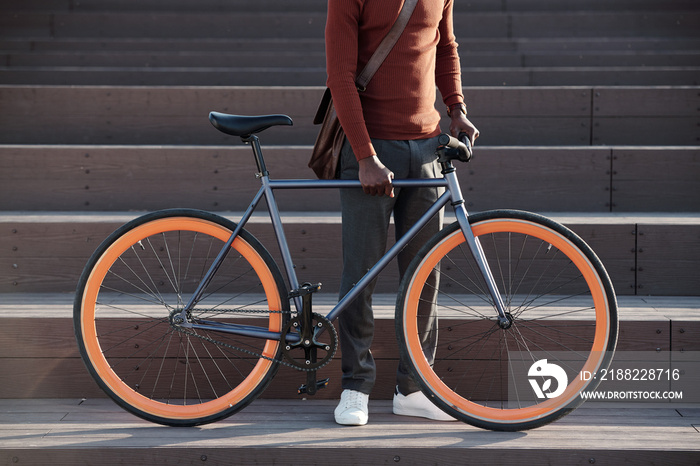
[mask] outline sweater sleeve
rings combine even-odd
[[[328,0],[328,13],[325,31],[327,79],[327,85],[330,89],[336,112],[348,140],[358,160],[377,154],[372,146],[364,118],[359,94],[355,84],[358,62],[358,43],[359,23],[362,6],[362,0]]]
[[[440,39],[437,46],[436,57],[436,84],[442,95],[444,103],[448,106],[463,102],[464,98],[462,90],[460,61],[458,51],[458,45],[454,34],[453,21],[453,0],[447,0],[443,12],[443,16],[439,26]]]

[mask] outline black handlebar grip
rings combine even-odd
[[[455,138],[445,133],[441,134],[438,139],[438,143],[445,148],[456,149],[460,154],[459,159],[466,162],[470,160],[472,156],[471,146],[468,135],[462,131],[457,138]]]
[[[446,133],[442,133],[439,137],[438,142],[441,145],[446,147],[455,149],[459,148],[460,141]],[[463,134],[465,133],[460,133]]]

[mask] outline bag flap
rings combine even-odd
[[[329,88],[326,88],[321,101],[318,108],[315,116],[313,120],[313,124],[317,125],[323,123],[327,111],[332,99],[331,93]]]

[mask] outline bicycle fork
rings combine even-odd
[[[450,162],[442,162],[444,176],[451,196],[451,202],[458,222],[472,256],[476,263],[484,279],[492,299],[498,315],[498,323],[501,328],[506,329],[512,325],[512,319],[506,311],[504,301],[493,276],[491,269],[487,262],[484,251],[478,238],[475,237],[468,219],[468,213],[464,205],[465,201],[461,192],[455,169]]]

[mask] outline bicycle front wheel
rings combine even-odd
[[[74,327],[80,353],[90,373],[104,391],[127,411],[150,421],[173,426],[193,426],[219,420],[243,408],[258,396],[276,373],[281,350],[279,341],[240,336],[208,330],[190,329],[173,324],[215,258],[232,234],[235,224],[217,215],[193,210],[168,210],[145,215],[123,226],[106,239],[90,259],[80,280],[74,306]],[[289,303],[280,271],[266,249],[244,229],[233,243],[223,263],[187,319],[195,321],[211,321],[252,325],[280,333],[288,319]]]
[[[521,211],[493,211],[470,216],[473,233],[480,243],[505,305],[508,325],[500,326],[494,303],[457,223],[436,234],[414,259],[402,282],[396,308],[396,327],[404,360],[428,397],[446,412],[463,421],[482,428],[511,431],[529,429],[549,423],[568,413],[583,402],[582,392],[593,390],[598,382],[589,375],[609,366],[617,340],[617,306],[613,287],[602,264],[587,244],[567,228],[542,216]]]

